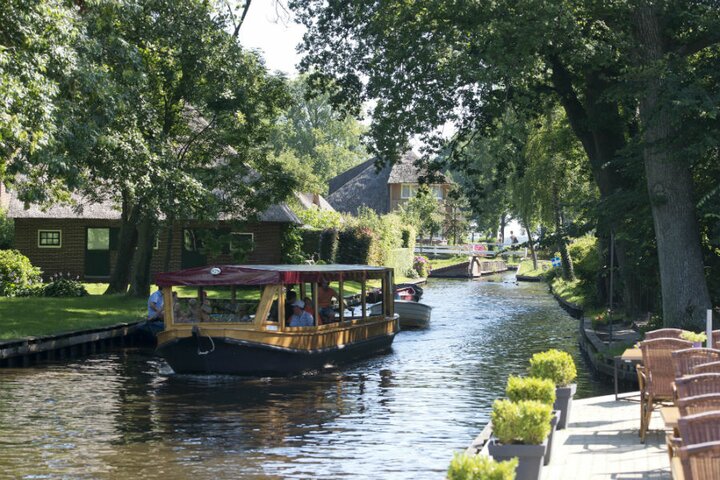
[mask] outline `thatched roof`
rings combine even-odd
[[[88,199],[76,194],[71,195],[72,204],[54,204],[47,207],[36,204],[25,204],[19,200],[14,192],[8,192],[8,218],[56,219],[120,220],[121,211],[119,207],[109,199],[99,202],[93,202]],[[289,223],[300,224],[301,222],[292,210],[284,203],[272,205],[260,214],[260,222]]]
[[[296,198],[302,207],[306,209],[313,208],[317,208],[324,211],[336,211],[332,206],[322,195],[309,193],[296,192],[295,195]]]
[[[419,157],[410,150],[400,158],[397,163],[392,166],[386,166],[378,172],[374,171],[377,158],[371,159],[348,170],[330,180],[328,201],[337,211],[357,214],[358,209],[362,206],[370,207],[378,213],[385,213],[389,212],[388,184],[405,183],[417,184],[422,172],[413,164]]]

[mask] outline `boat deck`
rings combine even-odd
[[[614,395],[595,397],[573,401],[569,427],[556,432],[552,462],[542,470],[542,480],[619,479],[671,479],[670,467],[665,440],[665,428],[658,409],[654,412],[645,444],[641,444],[638,437],[639,423],[639,392],[634,392],[621,395],[621,400],[615,401]]]

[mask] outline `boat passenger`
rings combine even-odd
[[[315,316],[315,313],[312,304],[312,300],[311,298],[306,296],[307,297],[304,297],[303,301],[305,305],[304,310],[310,314],[313,318],[314,320]]]
[[[335,315],[335,311],[332,307],[332,302],[333,298],[338,299],[338,294],[333,288],[329,287],[327,280],[322,280],[320,283],[320,287],[318,290],[318,302],[319,314],[323,324],[331,323],[336,321]]]
[[[309,313],[304,310],[305,304],[302,300],[297,300],[292,303],[292,310],[293,312],[289,319],[289,326],[294,327],[313,326],[314,322],[312,317]]]

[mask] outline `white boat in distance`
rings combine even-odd
[[[414,301],[400,300],[394,300],[395,308],[395,313],[399,315],[399,320],[401,329],[410,328],[427,328],[430,322],[432,307],[428,305]],[[370,311],[374,315],[382,309],[381,304],[372,305]]]

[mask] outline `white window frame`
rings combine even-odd
[[[444,199],[443,190],[442,186],[440,185],[433,185],[431,188],[435,198],[438,200],[442,200]]]
[[[401,186],[400,198],[403,199],[408,199],[412,198],[416,195],[417,191],[417,185],[408,183],[402,183]],[[405,193],[405,189],[407,186],[408,192],[407,196]]]
[[[62,248],[62,229],[38,229],[37,246],[39,248]],[[59,245],[45,245],[41,244],[41,233],[59,233]]]
[[[234,232],[230,232],[231,238],[234,236],[245,236],[249,235],[250,237],[250,241],[253,246],[253,249],[250,251],[254,250],[254,237],[254,233],[250,232],[236,232],[232,231]],[[232,252],[232,240],[230,246]]]

